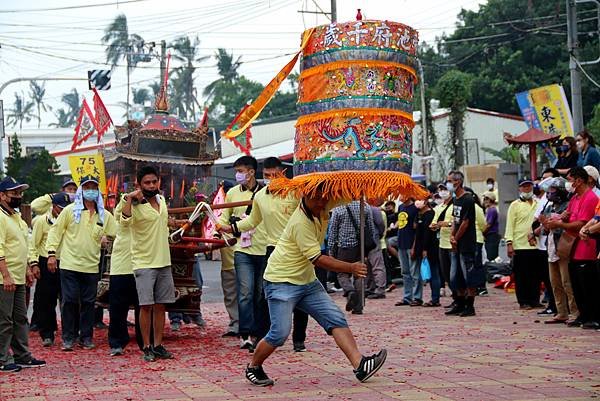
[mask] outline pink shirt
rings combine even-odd
[[[590,188],[585,193],[580,196],[576,194],[570,200],[567,210],[571,213],[569,222],[582,221],[587,222],[593,218],[595,214],[595,208],[598,203],[598,198]],[[592,239],[585,241],[578,239],[573,257],[574,260],[595,260],[597,255],[596,250],[596,241]]]

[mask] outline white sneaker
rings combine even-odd
[[[254,346],[252,340],[249,338],[245,340],[241,338],[241,342],[240,349],[252,349]]]

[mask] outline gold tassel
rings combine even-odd
[[[280,196],[286,196],[290,193],[294,193],[298,197],[314,194],[318,188],[323,196],[333,200],[357,200],[364,196],[368,198],[386,198],[390,196],[397,197],[401,195],[417,199],[427,199],[428,191],[420,185],[416,184],[406,173],[387,171],[339,171],[335,172],[326,172],[314,173],[297,176],[292,179],[284,178],[278,178],[271,181],[268,190]]]

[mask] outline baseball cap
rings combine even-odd
[[[590,177],[591,176],[594,180],[594,181],[598,182],[600,178],[600,174],[598,170],[593,166],[589,165],[585,166],[584,167],[584,168]]]
[[[483,193],[483,198],[487,198],[493,201],[494,203],[497,200],[496,197],[495,193],[491,191],[487,191]]]
[[[72,178],[67,178],[63,183],[61,187],[63,190],[66,186],[70,185],[73,185],[78,186]]]
[[[87,176],[83,176],[80,181],[80,186],[81,186],[89,182],[93,182],[99,185],[99,178],[94,176],[88,175]]]
[[[14,179],[13,177],[7,176],[7,177],[3,179],[0,183],[0,192],[4,192],[17,189],[21,189],[25,190],[29,188],[28,184],[21,183]]]
[[[519,184],[518,185],[519,187],[525,185],[534,185],[534,183],[531,179],[527,178],[523,178],[519,180]]]
[[[58,207],[63,208],[70,204],[71,202],[70,198],[68,193],[64,192],[61,192],[51,195],[52,199],[52,204],[55,205],[60,206]]]

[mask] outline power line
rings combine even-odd
[[[73,9],[90,8],[106,6],[119,5],[130,3],[144,2],[150,0],[123,0],[125,1],[120,1],[108,3],[102,3],[87,5],[74,6],[70,6],[50,8],[26,9],[18,9],[0,10],[0,13],[11,13],[30,12],[53,11],[68,10]]]

